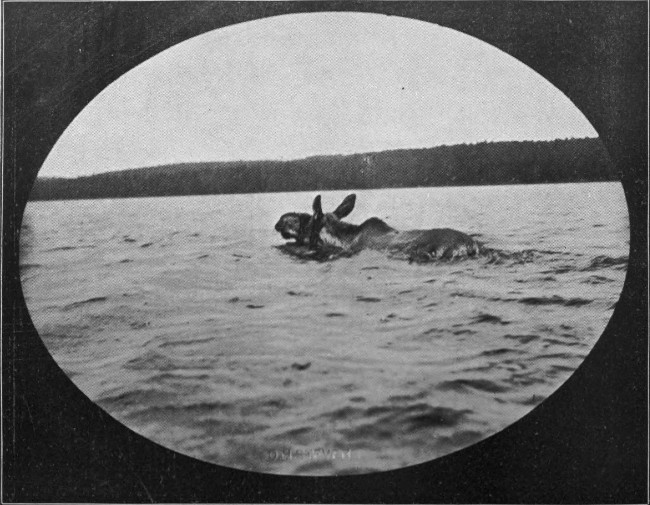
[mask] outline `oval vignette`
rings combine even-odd
[[[299,475],[346,475],[388,470],[425,462],[474,444],[517,421],[556,390],[584,360],[608,322],[621,291],[627,267],[629,228],[624,194],[594,129],[564,95],[525,65],[488,44],[448,28],[404,18],[354,13],[322,13],[279,16],[231,26],[194,37],[151,58],[112,83],[77,116],[56,144],[40,172],[25,213],[21,235],[21,281],[33,322],[54,360],[85,395],[128,428],[172,450],[224,466],[267,473]],[[481,245],[477,256],[445,258],[442,229],[453,229]],[[329,225],[322,223],[316,250],[295,242],[313,236],[312,202],[318,194]],[[356,226],[331,225],[333,216]],[[348,239],[362,233],[364,241]]]

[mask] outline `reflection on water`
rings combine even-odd
[[[371,251],[329,262],[304,261],[281,252],[282,239],[272,228],[282,212],[309,211],[314,193],[239,195],[29,203],[22,238],[21,275],[30,313],[50,352],[81,390],[126,426],[170,448],[218,464],[259,471],[299,474],[343,474],[389,469],[425,461],[475,443],[514,422],[551,394],[581,364],[607,323],[620,293],[626,270],[629,232],[622,188],[616,183],[356,191],[357,207],[347,220],[358,223],[374,214],[398,229],[452,227],[474,235],[499,254],[463,261],[415,265]],[[323,192],[324,206],[334,207],[347,192]]]

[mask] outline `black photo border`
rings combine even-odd
[[[647,2],[459,2],[3,2],[3,152],[2,495],[3,502],[123,502],[465,503],[647,503],[648,449],[647,171],[648,165]],[[624,288],[609,325],[586,360],[564,385],[529,414],[505,430],[473,446],[428,463],[392,471],[349,477],[293,477],[252,473],[216,466],[175,453],[133,433],[96,406],[73,385],[47,352],[30,319],[20,286],[18,237],[23,210],[33,181],[51,148],[70,122],[101,90],[125,72],[159,52],[190,37],[231,24],[282,14],[323,11],[360,11],[420,19],[465,32],[503,50],[537,71],[567,95],[592,123],[608,149],[625,190],[630,216],[630,260]]]

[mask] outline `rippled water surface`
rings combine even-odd
[[[290,211],[309,212],[314,193],[231,195],[28,203],[22,234],[21,273],[27,303],[37,329],[56,361],[86,395],[131,429],[163,445],[204,460],[250,470],[290,474],[344,474],[395,468],[438,457],[488,437],[523,416],[561,385],[582,362],[605,327],[620,294],[626,270],[629,232],[623,191],[618,183],[377,190],[357,191],[357,207],[346,220],[357,224],[374,214],[398,229],[452,227],[473,235],[499,254],[486,258],[412,265],[373,251],[328,262],[302,261],[277,249],[284,241],[272,228],[281,214]],[[331,211],[348,192],[322,192],[324,210]]]

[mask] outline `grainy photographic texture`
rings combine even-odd
[[[647,315],[640,227],[643,158],[639,69],[645,53],[634,44],[642,9],[626,4],[357,3],[210,3],[13,5],[8,11],[3,266],[3,499],[7,501],[126,501],[583,502],[638,501],[644,432],[637,401],[644,396],[640,319]],[[303,479],[296,476],[339,476],[343,479]]]
[[[607,324],[622,289],[630,243],[624,194],[593,128],[561,92],[515,59],[476,39],[431,23],[359,13],[322,13],[282,16],[229,27],[196,37],[153,57],[111,85],[81,112],[52,150],[37,181],[23,223],[21,276],[28,308],[45,345],[64,372],[93,401],[126,426],[163,446],[212,463],[253,471],[305,475],[343,475],[395,469],[434,459],[482,440],[518,420],[557,389],[582,362]]]

